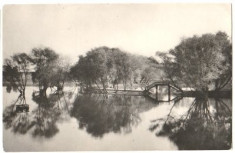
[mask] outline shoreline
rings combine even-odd
[[[139,96],[144,96],[149,95],[144,91],[146,90],[142,90],[126,89],[127,90],[121,89],[117,90],[113,89],[106,89],[106,92],[101,89],[91,89],[91,90],[83,92],[85,94],[90,94],[88,93],[95,94],[100,94],[121,95]],[[230,90],[212,91],[208,91],[208,97],[228,98],[232,98],[232,89]],[[197,97],[201,95],[203,93],[199,91],[183,91],[183,93],[178,93],[177,95],[184,97]],[[37,84],[29,84],[26,86],[31,87],[37,87]],[[63,87],[74,87],[77,85],[68,84]],[[4,83],[2,87],[6,87],[6,83],[5,85]],[[78,85],[77,87],[79,87]]]
[[[125,90],[118,90],[110,89],[106,89],[107,92],[103,92],[103,90],[101,89],[93,89],[84,93],[104,94],[115,94],[122,95],[120,94],[135,96],[145,96],[149,95],[144,91],[146,90],[129,90],[131,89]],[[232,98],[232,90],[225,90],[223,91],[208,91],[208,97],[210,97],[217,98],[215,97],[222,98]],[[201,97],[199,96],[203,93],[199,91],[183,91],[183,93],[176,94],[183,97]]]

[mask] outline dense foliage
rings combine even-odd
[[[57,87],[57,91],[59,91],[63,89],[64,83],[65,81],[68,77],[68,71],[69,67],[68,63],[57,54],[56,52],[49,48],[43,48],[45,49],[38,48],[34,48],[32,51],[32,58],[36,66],[35,73],[33,73],[33,81],[38,83],[40,91],[41,90],[44,95],[48,87]]]
[[[189,87],[202,91],[206,91],[214,89],[218,90],[223,88],[231,80],[232,74],[232,47],[229,39],[226,33],[220,32],[216,34],[205,34],[201,36],[194,36],[190,38],[183,39],[175,48],[170,50],[168,54],[156,53],[164,58],[164,69],[167,77],[173,82],[178,85]]]
[[[146,58],[142,56],[132,55],[122,51],[117,48],[100,47],[90,50],[92,51],[87,52],[86,56],[80,56],[78,61],[71,69],[71,74],[75,80],[86,87],[86,89],[90,88],[95,84],[97,88],[101,89],[102,88],[105,92],[107,87],[111,87],[115,89],[121,89],[117,86],[120,84],[124,90],[132,88],[134,84],[149,84],[153,80],[159,77],[157,73],[157,66],[158,62],[153,58]]]
[[[56,87],[58,92],[59,91],[63,90],[64,82],[68,79],[69,71],[69,64],[53,50],[49,48],[33,48],[31,54],[21,53],[13,55],[10,59],[6,59],[3,68],[3,76],[4,82],[7,86],[7,90],[10,92],[12,90],[18,90],[23,97],[24,95],[26,86],[30,84],[28,82],[32,81],[39,86],[40,93],[46,95],[46,91],[48,87]]]
[[[7,91],[10,92],[13,88],[13,90],[17,90],[20,92],[20,96],[25,96],[25,91],[28,79],[27,75],[29,70],[30,65],[32,64],[32,60],[27,54],[23,53],[18,53],[20,54],[16,54],[9,59],[6,59],[4,64],[3,67],[3,72],[4,70],[3,77],[4,81],[7,82]]]
[[[52,50],[48,48],[43,49],[39,48],[34,48],[32,51],[32,57],[34,62],[36,66],[35,72],[32,77],[33,81],[38,83],[40,91],[41,91],[44,93],[45,93],[47,89],[50,85],[50,84],[53,79],[52,77],[54,76],[53,71],[55,61],[58,59],[58,54],[57,54]]]

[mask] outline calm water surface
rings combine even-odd
[[[185,98],[175,101],[158,103],[150,98],[141,96],[113,95],[100,95],[96,94],[90,95],[82,95],[78,93],[76,88],[70,87],[66,88],[64,94],[55,94],[49,89],[46,97],[41,97],[33,93],[38,89],[35,87],[27,87],[26,92],[26,103],[29,104],[29,112],[16,113],[14,104],[18,98],[19,94],[15,92],[7,93],[5,88],[3,88],[4,103],[3,118],[3,137],[4,149],[7,151],[66,151],[89,150],[163,150],[194,149],[229,149],[231,145],[231,109],[231,99],[212,99],[204,100],[192,98]]]

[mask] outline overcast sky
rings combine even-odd
[[[215,33],[220,30],[225,32],[231,37],[231,6],[228,4],[91,4],[77,5],[5,5],[3,9],[3,56],[8,57],[17,52],[30,52],[33,47],[49,47],[62,55],[70,57],[72,62],[76,61],[79,55],[84,54],[92,48],[101,46],[118,47],[128,52],[148,56],[154,56],[156,51],[166,51],[176,46],[180,41],[182,37],[190,37],[195,34],[199,35],[205,33]]]

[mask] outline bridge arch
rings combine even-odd
[[[158,90],[159,92],[159,86],[167,86],[168,88],[168,101],[171,101],[171,89],[173,89],[178,92],[183,93],[181,89],[173,85],[168,81],[163,81],[161,82],[155,82],[145,87],[145,91],[144,91],[146,95],[150,95],[151,94],[150,90],[153,88],[155,88],[156,91],[155,96],[156,101],[159,101],[158,97],[159,93]]]

